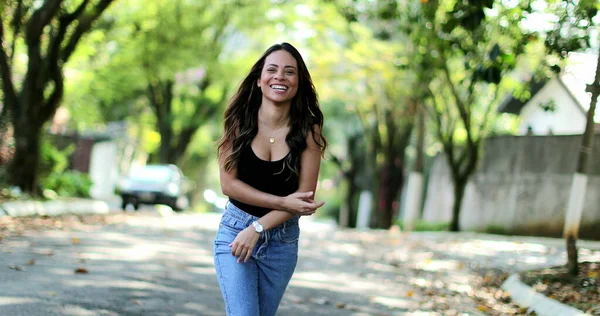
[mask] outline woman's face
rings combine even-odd
[[[293,99],[297,92],[299,79],[298,74],[297,63],[295,59],[291,54],[284,50],[278,50],[267,56],[261,74],[261,76],[257,84],[261,89],[263,97],[275,103],[282,103],[289,102]]]

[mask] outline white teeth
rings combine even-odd
[[[278,90],[286,91],[288,88],[286,86],[280,85],[271,85],[271,88]]]

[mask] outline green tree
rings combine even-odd
[[[52,117],[60,103],[64,90],[64,82],[63,67],[76,49],[81,39],[114,0],[100,0],[64,1],[60,0],[24,1],[3,1],[0,7],[0,73],[2,80],[3,104],[2,115],[8,115],[14,129],[15,147],[15,155],[9,166],[9,182],[27,192],[39,194],[37,175],[40,158],[40,143],[43,126]],[[28,62],[24,66],[15,57],[19,54],[25,54]]]
[[[346,32],[337,34],[330,41],[339,43],[343,48],[338,60],[331,68],[331,74],[326,77],[328,81],[335,82],[337,78],[336,92],[345,105],[358,119],[362,128],[357,130],[360,134],[349,134],[347,148],[352,151],[346,154],[346,166],[343,171],[348,180],[364,173],[367,178],[365,188],[372,192],[374,199],[373,226],[381,228],[391,227],[399,209],[399,199],[405,177],[404,170],[406,165],[405,152],[410,142],[416,105],[412,100],[410,91],[413,85],[414,77],[403,69],[401,63],[407,52],[406,48],[403,44],[402,35],[398,36],[389,32],[390,22],[386,15],[387,10],[393,10],[382,2],[360,1],[345,1],[334,3],[339,15],[346,21]],[[357,183],[350,183],[347,190],[351,194],[356,194]],[[347,203],[353,200],[353,196],[346,196]],[[354,170],[359,167],[366,170]],[[356,142],[364,142],[364,146]],[[342,33],[344,37],[340,40]]]
[[[497,105],[497,101],[505,92],[503,86],[514,87],[514,79],[508,75],[517,65],[518,58],[525,54],[528,44],[537,37],[519,28],[519,23],[532,11],[528,0],[510,3],[490,0],[476,1],[433,0],[422,2],[411,8],[415,11],[413,29],[410,34],[414,44],[417,48],[416,53],[421,60],[424,55],[428,55],[423,66],[427,65],[432,76],[425,81],[425,88],[429,95],[427,107],[436,129],[436,137],[441,144],[449,166],[454,187],[454,200],[450,227],[450,231],[459,231],[460,212],[466,186],[470,177],[475,171],[481,155],[482,142],[489,133],[496,115],[493,110]]]
[[[105,95],[104,102],[99,105],[110,110],[105,112],[126,115],[136,115],[127,110],[128,101],[144,96],[155,117],[156,128],[161,138],[156,161],[163,163],[178,163],[185,152],[195,133],[202,124],[213,117],[227,95],[227,84],[220,77],[218,59],[221,55],[231,16],[238,7],[222,1],[172,2],[155,2],[142,5],[142,1],[131,0],[120,3],[114,12],[114,18],[120,22],[108,31],[107,36],[114,50],[101,73],[106,80],[105,85],[116,88],[118,95]],[[125,90],[120,84],[127,82]]]

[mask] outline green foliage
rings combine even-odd
[[[596,0],[582,0],[578,1],[556,0],[548,1],[548,6],[546,10],[557,16],[557,20],[554,27],[546,32],[545,43],[549,53],[563,58],[567,57],[567,53],[580,50],[591,47],[591,30],[598,26],[594,24],[594,17],[596,17],[600,8],[600,3]]]
[[[50,140],[44,139],[41,146],[40,155],[40,163],[39,176],[42,180],[46,178],[52,174],[60,174],[68,167],[69,163],[69,157],[75,150],[75,145],[71,144],[62,150],[58,149]]]
[[[422,220],[418,220],[415,224],[413,230],[414,231],[448,231],[450,224],[451,223],[443,222],[429,222]],[[397,220],[395,225],[398,225],[401,230],[404,230],[405,225],[403,220]]]
[[[41,183],[44,190],[51,190],[55,192],[60,196],[69,197],[89,197],[89,191],[92,185],[92,182],[88,175],[72,170],[66,170],[69,165],[69,157],[75,150],[75,145],[71,144],[61,151],[46,138],[41,145],[40,177]]]
[[[69,170],[59,173],[53,173],[51,174],[43,180],[43,185],[46,190],[51,190],[55,192],[60,196],[65,197],[90,197],[90,189],[93,183],[88,175],[75,170]]]

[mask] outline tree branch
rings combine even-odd
[[[443,123],[441,119],[442,114],[437,110],[438,108],[437,101],[431,89],[427,85],[426,89],[433,103],[433,111],[424,101],[423,107],[428,115],[434,120],[437,134],[439,139],[442,144],[446,142],[446,137],[442,130],[443,126]]]
[[[16,43],[16,41],[21,30],[22,23],[21,22],[23,15],[23,1],[19,0],[13,18],[11,25],[12,25],[13,31],[12,42],[10,46],[11,48],[10,52],[10,56],[8,58],[9,65],[10,63],[11,65],[14,58]]]
[[[454,96],[457,107],[462,121],[465,127],[467,134],[467,139],[470,144],[473,143],[471,126],[470,121],[469,115],[467,111],[467,108],[464,102],[458,93],[454,84],[451,78],[450,71],[447,63],[443,63],[444,65],[443,69],[447,80],[451,90],[453,96]]]
[[[29,20],[27,24],[26,31],[26,41],[28,45],[33,41],[39,41],[44,28],[49,24],[56,15],[60,8],[62,0],[57,0],[53,1],[44,1],[42,6],[33,13]]]
[[[72,13],[66,16],[65,18],[71,18],[76,17],[78,24],[62,52],[61,61],[66,62],[70,58],[82,36],[90,29],[94,21],[98,19],[99,17],[108,7],[114,0],[102,0],[94,6],[90,15],[83,15],[88,1],[84,0],[84,2]]]
[[[488,105],[484,113],[484,116],[479,129],[479,134],[476,141],[480,141],[485,135],[485,131],[487,127],[487,123],[489,122],[489,114],[496,103],[498,99],[499,95],[498,90],[499,92],[499,85],[496,85],[495,94],[493,99]]]
[[[4,94],[5,101],[4,106],[5,107],[9,106],[14,113],[18,113],[17,98],[13,82],[12,81],[12,73],[8,57],[4,49],[3,45],[0,45],[0,74],[2,78],[2,87]],[[0,43],[4,43],[4,25],[1,14],[0,17]]]
[[[59,104],[64,92],[64,79],[58,61],[53,61],[49,67],[49,76],[54,82],[54,88],[51,94],[40,110],[40,114],[43,121],[48,121],[55,112]]]
[[[61,22],[63,22],[67,24],[68,25],[84,13],[87,6],[89,2],[89,0],[83,0],[77,8],[72,12],[61,17]]]

